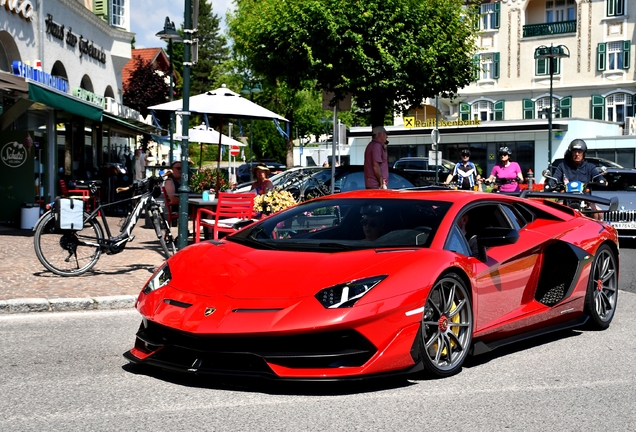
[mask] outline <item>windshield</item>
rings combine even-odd
[[[439,201],[404,199],[337,198],[303,203],[244,229],[226,239],[259,248],[282,250],[305,250],[329,252],[358,249],[407,247],[428,247],[451,203]]]

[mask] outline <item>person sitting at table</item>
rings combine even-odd
[[[179,197],[179,193],[181,174],[181,169],[182,165],[181,161],[176,160],[171,165],[170,171],[164,182],[164,188],[169,201],[168,205],[169,204],[172,211],[178,211]]]
[[[256,180],[252,185],[250,192],[254,193],[257,195],[262,195],[266,193],[274,188],[273,183],[267,177],[270,171],[266,165],[260,163],[253,168],[253,172]]]

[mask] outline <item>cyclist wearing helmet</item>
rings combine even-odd
[[[568,151],[564,160],[556,169],[554,176],[559,182],[566,184],[571,181],[578,181],[584,183],[590,183],[596,176],[598,181],[603,184],[605,181],[595,165],[585,160],[585,153],[587,150],[587,146],[584,140],[580,139],[575,139],[568,145]],[[551,186],[554,185],[554,179],[549,181]]]
[[[481,178],[474,163],[469,161],[470,153],[469,149],[462,149],[460,154],[462,160],[456,164],[452,172],[447,177],[445,184],[449,184],[453,178],[457,177],[458,188],[465,190],[474,190],[474,187]]]
[[[519,192],[520,188],[519,183],[524,181],[523,175],[519,163],[510,161],[511,152],[508,147],[504,146],[499,148],[499,160],[492,170],[488,181],[492,182],[497,179],[501,183],[500,190],[502,192]]]

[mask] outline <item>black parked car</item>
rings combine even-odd
[[[364,165],[344,165],[335,167],[335,174],[334,193],[365,189],[364,174]],[[331,168],[327,168],[315,174],[312,178],[308,180],[304,193],[305,197],[309,196],[317,196],[324,195],[320,189],[327,191],[331,191]],[[412,188],[416,185],[407,178],[402,170],[396,170],[389,167],[389,178],[388,187],[391,189],[399,189]]]
[[[445,159],[440,159],[437,165],[426,157],[406,157],[401,158],[394,162],[393,167],[396,171],[401,173],[416,186],[427,186],[435,183],[437,170],[437,181],[441,182],[445,181],[448,175],[453,171],[455,164]]]

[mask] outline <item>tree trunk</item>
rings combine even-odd
[[[376,95],[371,100],[371,127],[380,126],[384,126],[384,122],[387,110],[387,106],[388,100],[385,96],[381,95]]]

